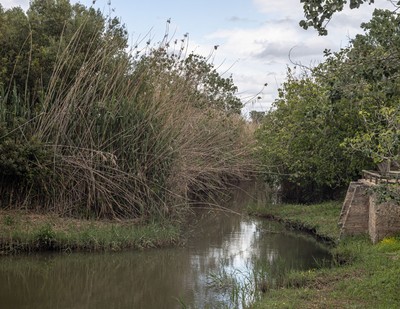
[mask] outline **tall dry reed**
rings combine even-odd
[[[73,53],[80,49],[80,36],[78,31],[66,48],[60,52],[50,83],[43,93],[41,101],[35,105],[19,101],[17,93],[8,92],[0,97],[0,120],[2,124],[0,134],[1,149],[6,158],[15,147],[10,171],[2,173],[0,181],[1,207],[27,208],[42,211],[51,211],[64,215],[121,218],[167,216],[174,215],[187,206],[191,198],[219,190],[231,180],[244,177],[253,169],[251,161],[252,138],[247,129],[247,124],[239,115],[226,112],[204,104],[205,96],[199,94],[197,85],[183,74],[181,65],[184,58],[183,48],[178,48],[179,54],[167,49],[168,42],[164,41],[155,49],[147,49],[145,54],[138,58],[131,57],[125,53],[119,53],[120,48],[111,41],[82,62],[72,79],[69,65],[76,64]],[[18,159],[27,166],[18,170]],[[14,96],[10,101],[9,94]]]

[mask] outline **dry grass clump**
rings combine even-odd
[[[4,169],[0,177],[1,207],[33,209],[37,211],[51,211],[62,215],[111,218],[143,218],[174,215],[188,203],[191,196],[207,194],[221,188],[231,180],[243,177],[252,169],[251,158],[252,139],[244,121],[239,115],[215,104],[223,101],[221,96],[208,105],[204,84],[196,83],[196,77],[189,78],[181,67],[185,59],[182,52],[178,54],[168,51],[166,42],[138,58],[129,57],[129,54],[120,54],[112,40],[82,62],[72,79],[68,65],[77,63],[73,58],[74,52],[80,48],[79,32],[59,56],[49,85],[43,92],[41,102],[21,102],[17,93],[0,95],[0,146],[4,154],[0,163]]]

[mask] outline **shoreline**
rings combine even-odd
[[[333,257],[333,263],[329,265],[322,265],[316,269],[304,271],[289,271],[283,275],[283,279],[277,287],[273,287],[266,291],[260,300],[253,304],[252,308],[305,308],[400,308],[400,296],[397,291],[400,286],[400,280],[397,274],[400,273],[400,236],[386,238],[374,246],[367,235],[348,237],[338,240],[339,233],[338,222],[341,206],[340,202],[327,202],[322,204],[308,205],[250,206],[248,211],[251,215],[255,215],[276,220],[292,228],[304,230],[319,238],[330,240],[332,245],[330,249]]]
[[[24,211],[0,210],[0,256],[35,253],[40,252],[84,252],[107,251],[119,251],[131,249],[138,250],[148,248],[157,248],[182,245],[184,241],[182,237],[181,227],[178,222],[166,221],[142,222],[138,220],[126,220],[114,221],[77,219],[62,217],[52,214],[40,214]]]
[[[339,228],[337,224],[342,203],[334,201],[319,204],[303,205],[287,204],[262,206],[250,205],[247,210],[250,215],[259,217],[279,222],[292,229],[305,232],[316,238],[316,239],[333,246],[337,245],[340,232]]]
[[[400,296],[397,292],[400,285],[400,280],[397,274],[400,273],[400,236],[387,238],[374,246],[367,235],[345,238],[338,241],[339,229],[337,223],[341,207],[340,202],[328,202],[323,204],[306,205],[249,206],[248,214],[280,222],[290,228],[307,232],[318,239],[326,240],[334,261],[306,271],[289,271],[283,274],[277,286],[270,287],[263,293],[262,298],[253,304],[252,308],[388,308],[400,308]],[[167,221],[148,223],[133,220],[127,221],[110,221],[80,220],[50,215],[41,215],[16,211],[0,211],[0,256],[49,251],[64,253],[77,252],[119,251],[133,249],[157,248],[183,245],[182,223]]]
[[[264,219],[278,222],[284,225],[286,228],[306,233],[312,236],[318,241],[323,243],[329,246],[336,246],[338,240],[330,236],[322,234],[319,233],[316,228],[302,223],[298,221],[294,221],[287,219],[282,218],[278,216],[270,214],[256,215],[258,214],[251,214],[252,216],[256,216]]]
[[[134,250],[139,250],[151,248],[160,248],[184,245],[185,240],[182,234],[182,222],[164,220],[157,222],[147,223],[140,220],[111,220],[79,219],[68,217],[62,217],[52,213],[40,214],[31,211],[11,210],[0,210],[0,256],[36,253],[41,252],[88,252]],[[305,232],[329,246],[335,246],[336,242],[334,237],[321,233],[316,227],[299,221],[281,217],[275,213],[264,213],[251,210],[250,215],[279,222],[288,228]]]

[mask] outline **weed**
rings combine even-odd
[[[5,215],[3,219],[3,224],[7,226],[11,226],[15,224],[15,218],[10,215]]]
[[[40,248],[40,247],[51,248],[55,245],[54,244],[56,238],[56,234],[51,225],[52,224],[46,223],[37,230],[33,237],[34,237],[34,241],[36,242],[36,246]]]

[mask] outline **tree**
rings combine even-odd
[[[262,120],[264,117],[266,113],[265,112],[252,110],[251,112],[250,110],[250,118],[253,123],[257,123],[258,124],[262,122]]]
[[[190,54],[183,62],[184,78],[192,83],[195,90],[198,96],[204,96],[205,106],[209,106],[218,109],[227,113],[233,113],[240,114],[242,106],[240,99],[235,95],[238,90],[237,86],[234,84],[232,76],[225,78],[219,74],[212,63],[208,62],[204,56],[194,54]]]
[[[361,24],[365,34],[358,35],[351,41],[349,46],[333,53],[325,49],[325,61],[298,78],[290,71],[271,112],[264,117],[263,124],[258,132],[259,150],[265,166],[267,178],[283,189],[287,199],[294,191],[298,199],[305,201],[316,198],[311,193],[320,192],[325,198],[337,188],[346,186],[350,180],[358,178],[362,169],[367,169],[386,161],[398,163],[400,154],[400,14],[386,10],[375,10],[371,21]],[[304,1],[310,14],[310,24],[303,23],[303,27],[313,26],[320,30],[324,30],[322,22],[331,17],[333,13],[342,9],[346,1]],[[354,8],[371,1],[356,1],[350,3]]]
[[[331,197],[348,183],[351,179],[355,178],[365,162],[362,158],[350,155],[341,145],[344,139],[351,136],[358,124],[354,120],[357,110],[342,100],[334,100],[330,95],[330,85],[313,76],[304,76],[296,77],[293,72],[289,69],[287,80],[279,91],[279,97],[274,103],[274,108],[263,118],[263,124],[257,133],[260,154],[265,167],[267,180],[282,189],[285,201],[308,202]]]
[[[383,107],[377,110],[375,114],[372,115],[364,111],[360,111],[360,116],[364,118],[365,129],[356,133],[354,137],[348,138],[346,139],[344,144],[348,147],[356,151],[359,151],[372,158],[374,162],[383,173],[387,173],[390,169],[390,165],[392,164],[400,167],[399,161],[400,157],[400,106],[398,105],[393,107]]]
[[[151,76],[156,76],[162,74],[167,79],[186,85],[187,92],[189,103],[198,108],[203,109],[211,108],[227,114],[241,114],[242,103],[236,95],[237,87],[234,83],[232,76],[226,78],[221,76],[212,63],[210,63],[206,57],[191,53],[185,57],[181,54],[169,52],[166,46],[160,46],[162,47],[151,50],[150,53],[140,58],[135,65],[135,74],[140,74],[146,70],[150,75],[149,79],[152,80]],[[157,87],[157,85],[148,85],[149,88]]]
[[[400,77],[400,15],[386,10],[376,10],[370,22],[362,24],[365,33],[356,36],[348,47],[336,52],[325,51],[325,61],[302,76],[296,77],[290,70],[286,81],[279,93],[279,98],[275,101],[273,110],[266,115],[258,135],[260,153],[264,161],[267,176],[282,188],[287,188],[286,193],[296,192],[299,197],[305,200],[314,192],[321,192],[326,197],[337,188],[346,186],[348,181],[358,178],[362,169],[373,168],[373,164],[379,164],[384,161],[398,162],[400,150]]]
[[[112,40],[117,48],[110,58],[120,55],[126,54],[125,49],[127,45],[127,33],[124,26],[117,19],[104,16],[100,11],[77,4],[72,5],[69,0],[33,0],[26,14],[19,8],[13,8],[5,11],[0,7],[0,44],[2,48],[0,52],[0,86],[5,88],[5,92],[9,93],[15,89],[20,94],[24,94],[23,101],[32,102],[39,100],[42,95],[43,89],[47,89],[53,74],[68,76],[68,80],[72,81],[83,63],[99,52],[106,42]],[[68,67],[64,65],[68,62]]]
[[[23,88],[27,79],[29,68],[29,47],[30,43],[29,36],[29,22],[25,14],[21,8],[15,8],[4,11],[0,5],[0,44],[2,47],[0,50],[0,88],[12,88],[12,82],[14,82]]]
[[[399,62],[400,56],[400,30],[398,26],[400,22],[400,15],[386,10],[376,10],[371,21],[362,25],[366,33],[355,38],[352,43],[352,48],[346,52],[347,58],[344,74],[351,76],[351,81],[348,81],[348,86],[344,93],[349,99],[356,94],[357,101],[351,103],[358,105],[359,112],[357,116],[364,125],[355,132],[354,137],[346,139],[344,144],[354,151],[360,151],[373,159],[376,165],[384,161],[398,162],[400,149],[399,141],[400,135],[400,113],[399,109],[400,97],[400,66]]]
[[[366,3],[371,4],[375,2],[374,0],[349,0],[351,1],[343,0],[317,0],[300,0],[301,3],[303,3],[303,9],[305,17],[305,20],[301,20],[299,24],[303,29],[308,29],[308,27],[312,27],[316,29],[320,35],[327,35],[328,31],[326,30],[326,26],[331,19],[334,14],[343,10],[344,7],[348,2],[350,9],[357,9],[362,5]],[[391,1],[394,5],[398,6],[400,5],[400,1]]]

